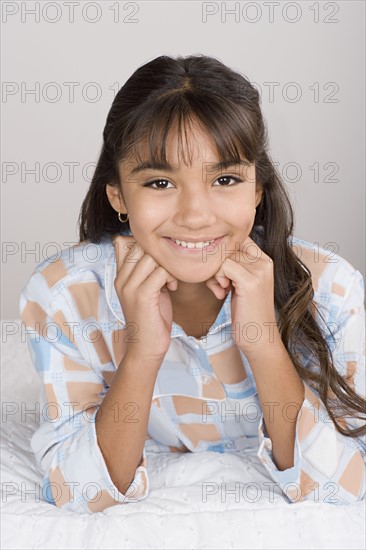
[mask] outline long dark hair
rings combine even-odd
[[[311,272],[295,253],[288,242],[293,230],[293,210],[281,178],[269,156],[267,130],[261,113],[259,92],[245,77],[229,68],[217,59],[203,55],[182,57],[160,56],[138,68],[121,88],[115,98],[108,114],[103,134],[103,145],[91,184],[82,205],[79,218],[80,232],[80,243],[86,240],[98,244],[105,236],[129,233],[129,222],[120,222],[106,195],[106,184],[120,187],[119,165],[132,151],[136,159],[140,161],[139,144],[146,140],[150,150],[150,158],[166,163],[166,142],[171,128],[178,120],[178,135],[193,120],[198,121],[215,142],[221,163],[229,158],[237,161],[244,158],[256,166],[256,179],[263,185],[264,191],[261,201],[257,208],[253,229],[249,235],[274,262],[275,306],[278,313],[278,325],[282,340],[300,377],[317,391],[338,431],[345,436],[356,437],[366,434],[366,425],[352,429],[344,422],[344,414],[364,421],[357,413],[365,414],[366,400],[355,392],[351,385],[351,375],[341,375],[334,366],[332,351],[315,318],[316,311],[322,317],[315,301]],[[318,365],[316,369],[305,368],[300,361],[303,351]]]

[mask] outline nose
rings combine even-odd
[[[194,184],[191,189],[185,189],[179,198],[176,205],[176,210],[173,221],[178,226],[180,226],[198,230],[202,227],[207,227],[216,224],[218,212],[216,210],[216,205],[209,196],[209,191],[206,189],[199,189],[198,183],[195,187]]]

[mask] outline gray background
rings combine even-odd
[[[294,235],[340,254],[365,276],[365,29],[365,5],[363,1],[320,2],[119,2],[78,2],[72,14],[64,2],[40,2],[39,16],[29,13],[36,8],[36,2],[2,2],[2,133],[1,230],[2,236],[1,319],[17,319],[19,293],[37,264],[47,257],[78,241],[77,218],[101,147],[103,127],[115,93],[139,66],[160,55],[187,55],[201,53],[214,56],[244,75],[261,90],[263,112],[268,125],[271,153],[283,176],[295,211]],[[69,95],[71,82],[76,83],[73,97]],[[37,95],[24,92],[37,89]]]

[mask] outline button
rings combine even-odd
[[[226,443],[223,445],[227,448],[232,448],[234,444],[234,442],[232,441],[230,441]]]
[[[210,383],[211,381],[211,377],[207,375],[204,375],[200,378],[202,378],[202,383],[205,384],[205,385]]]

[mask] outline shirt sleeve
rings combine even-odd
[[[366,457],[366,435],[355,438],[348,437],[338,432],[317,392],[304,380],[305,398],[297,417],[293,467],[281,471],[276,467],[272,453],[272,442],[266,429],[264,418],[262,413],[258,429],[259,445],[258,457],[272,478],[280,487],[290,503],[306,500],[336,504],[346,504],[365,499]],[[365,329],[364,282],[362,274],[354,269],[345,287],[344,299],[335,320],[337,329],[335,348],[332,352],[335,365],[339,373],[351,375],[350,384],[359,396],[366,397],[365,370]],[[347,417],[337,421],[345,427],[357,428],[365,424],[362,420]],[[332,350],[332,337],[326,337]]]
[[[149,488],[146,451],[144,447],[140,462],[132,482],[123,494],[112,481],[103,456],[98,444],[95,426],[95,418],[108,387],[102,376],[95,371],[79,350],[77,331],[70,331],[71,327],[79,324],[74,316],[66,312],[66,308],[56,306],[63,300],[52,300],[41,272],[34,273],[20,294],[19,306],[21,322],[24,327],[28,347],[34,366],[43,382],[42,393],[40,397],[40,425],[32,437],[31,444],[37,463],[43,475],[42,495],[46,501],[62,509],[83,513],[92,513],[101,511],[113,505],[136,502],[147,497]]]

